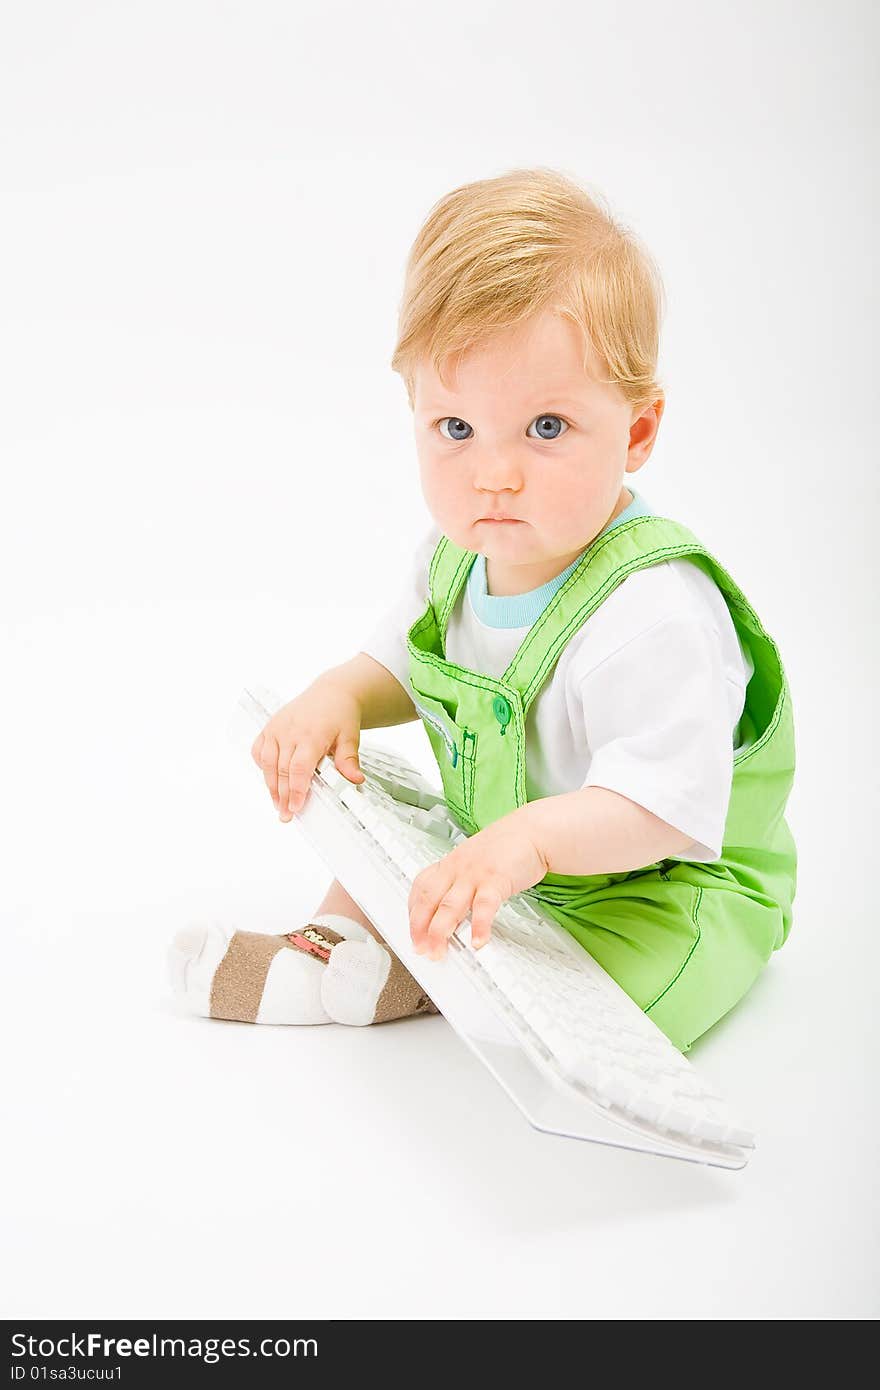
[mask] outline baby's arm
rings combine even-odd
[[[398,680],[385,666],[365,652],[358,652],[352,659],[325,672],[318,680],[330,682],[344,689],[357,700],[361,710],[361,728],[369,729],[411,722],[419,716],[408,693]]]
[[[438,960],[445,954],[446,940],[470,911],[474,948],[487,942],[494,917],[504,900],[537,884],[548,873],[579,875],[618,872],[644,867],[686,848],[691,839],[622,795],[596,786],[530,801],[460,843],[451,852],[422,871],[414,878],[409,899],[410,933],[416,952]]]
[[[512,813],[511,820],[519,817],[523,828],[552,874],[577,875],[624,872],[648,866],[668,857],[682,854],[692,842],[692,837],[679,831],[646,809],[619,793],[597,786],[587,786],[574,791],[534,800]]]

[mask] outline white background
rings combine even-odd
[[[875,12],[861,3],[620,4],[352,3],[39,3],[4,7],[0,45],[2,152],[0,372],[3,783],[1,912],[8,963],[2,1011],[7,1131],[2,1160],[6,1242],[4,1317],[285,1317],[839,1318],[877,1315],[876,1032],[876,503],[874,353],[875,134],[868,65],[877,43]],[[635,482],[653,507],[688,524],[736,578],[779,643],[793,692],[800,762],[789,817],[799,845],[800,879],[792,935],[745,1001],[690,1054],[759,1135],[753,1162],[737,1174],[538,1135],[440,1017],[372,1028],[266,1028],[180,1017],[167,999],[163,952],[176,927],[198,918],[278,933],[307,921],[329,879],[293,824],[281,825],[247,749],[230,744],[226,727],[242,686],[262,682],[289,700],[324,668],[351,656],[399,583],[412,544],[426,524],[404,387],[390,369],[406,253],[431,205],[461,183],[533,164],[555,168],[602,192],[657,256],[669,296],[661,368],[669,399],[656,450]],[[430,771],[430,749],[419,725],[381,735]]]

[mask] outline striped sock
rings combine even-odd
[[[174,991],[190,1011],[208,1017],[256,1023],[305,1024],[336,1022],[357,1025],[386,1021],[419,1013],[437,1013],[436,1007],[401,962],[360,923],[339,914],[320,914],[300,930],[279,935],[225,930],[219,923],[196,924],[178,932],[167,954],[168,971]]]
[[[321,987],[322,1005],[334,1021],[357,1026],[379,1023],[423,1013],[438,1013],[437,1009],[423,989],[394,953],[368,932],[360,940],[350,939],[335,946],[330,954]],[[317,924],[326,922],[328,926],[346,920],[324,915],[314,919]]]

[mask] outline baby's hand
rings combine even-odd
[[[336,768],[349,780],[357,784],[365,779],[357,759],[362,715],[359,701],[328,674],[317,680],[303,693],[277,711],[267,723],[251,747],[251,755],[261,770],[269,792],[282,821],[287,821],[300,810],[307,796],[314,771],[325,754],[332,753]]]
[[[413,881],[408,902],[411,936],[416,952],[439,961],[445,955],[448,939],[470,911],[471,917],[471,943],[476,948],[488,941],[494,917],[503,902],[539,882],[549,871],[522,818],[515,811],[458,844],[450,853],[421,871]]]

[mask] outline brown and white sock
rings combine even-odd
[[[195,924],[178,932],[167,954],[168,973],[174,992],[190,1011],[208,1017],[272,1024],[312,1024],[337,1022],[360,1026],[425,1013],[438,1013],[435,1005],[399,959],[359,923],[339,914],[320,914],[302,929],[281,935],[229,930],[217,923]]]

